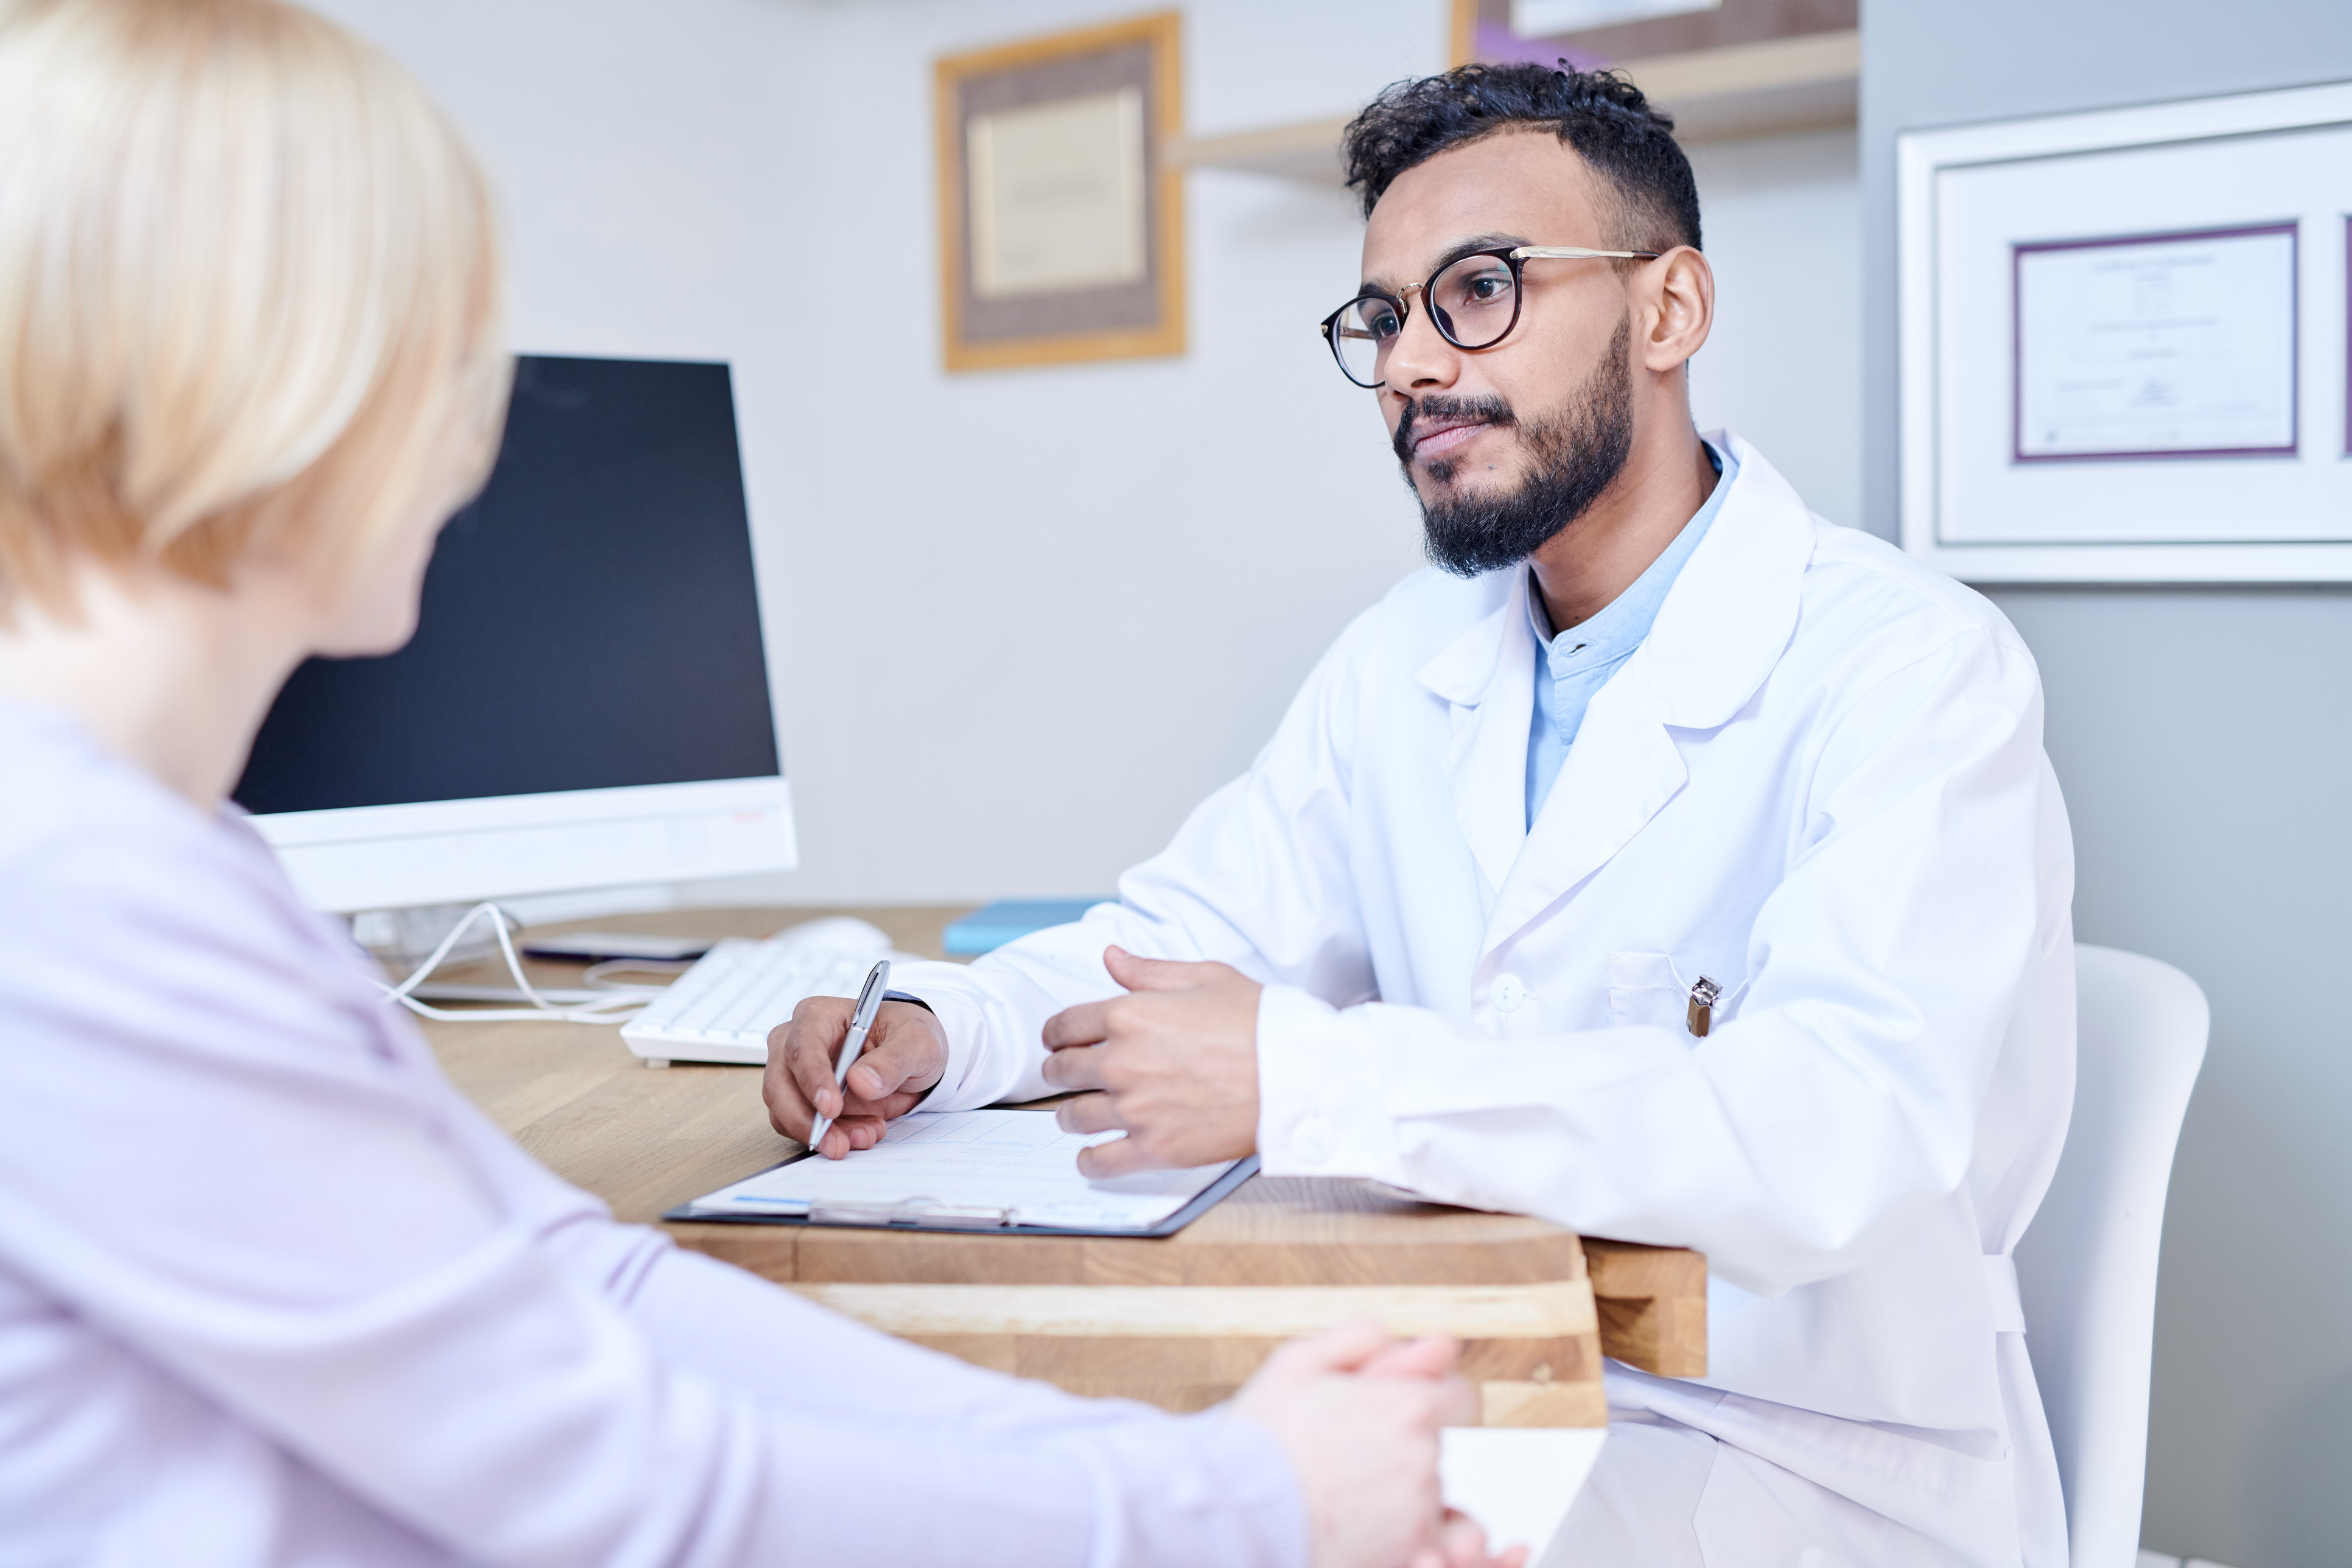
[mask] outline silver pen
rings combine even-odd
[[[855,1006],[852,1021],[836,1066],[836,1086],[845,1104],[845,1076],[860,1053],[888,988],[891,965],[887,959],[877,962],[865,981]],[[814,1152],[835,1119],[815,1115],[805,1144]]]

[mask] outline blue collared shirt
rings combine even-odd
[[[1738,464],[1729,453],[1705,444],[1720,477],[1706,501],[1653,563],[1614,601],[1574,627],[1554,636],[1537,584],[1529,583],[1528,613],[1537,645],[1537,666],[1526,773],[1526,814],[1530,829],[1569,752],[1591,700],[1641,645],[1685,563],[1704,536],[1730,489]]]

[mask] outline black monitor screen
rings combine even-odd
[[[526,357],[520,360],[503,445],[485,491],[443,531],[424,585],[419,629],[409,645],[388,658],[307,661],[290,679],[262,727],[234,798],[258,814],[777,775],[780,770],[763,656],[729,369],[725,364]]]

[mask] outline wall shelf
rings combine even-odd
[[[1861,46],[1857,30],[1844,30],[1623,62],[1621,66],[1651,98],[1675,116],[1678,138],[1686,142],[1716,142],[1855,123]],[[1339,117],[1217,135],[1182,138],[1171,143],[1167,156],[1177,167],[1232,170],[1286,177],[1328,185],[1341,184],[1339,139],[1350,116]]]

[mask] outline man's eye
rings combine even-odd
[[[1466,271],[1448,280],[1444,292],[1459,307],[1489,306],[1507,300],[1512,286],[1512,279],[1507,270],[1486,268],[1474,271]]]

